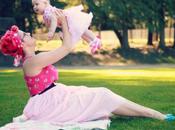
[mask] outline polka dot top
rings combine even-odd
[[[43,17],[44,23],[48,26],[50,26],[52,13],[54,13],[54,12],[56,8],[51,6],[47,7],[44,11]]]
[[[54,81],[58,80],[58,73],[55,67],[51,65],[44,67],[40,73],[34,76],[30,76],[24,75],[24,80],[25,78],[26,84],[27,86],[31,96],[38,94],[44,90],[51,85]]]

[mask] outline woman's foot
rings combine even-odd
[[[172,114],[168,114],[166,115],[165,116],[165,120],[168,121],[175,121],[175,116]]]
[[[90,42],[91,52],[93,54],[95,54],[97,51],[98,50],[100,49],[102,45],[101,44],[101,38],[100,40],[97,36],[93,41]]]

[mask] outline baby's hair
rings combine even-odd
[[[47,0],[49,4],[50,4],[50,0]]]
[[[44,2],[48,2],[46,3],[50,4],[50,0],[44,0]]]
[[[40,1],[47,2],[49,4],[50,4],[50,0],[42,0]],[[31,1],[33,2],[34,0]]]

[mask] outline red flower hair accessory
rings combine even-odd
[[[18,34],[19,28],[15,25],[13,25],[10,30],[7,30],[5,34],[1,37],[0,43],[0,47],[1,51],[4,55],[9,55],[15,58],[14,61],[14,66],[18,66],[20,64],[20,60],[25,57],[24,56],[24,55],[22,42],[20,36]]]

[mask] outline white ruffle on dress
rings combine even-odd
[[[86,122],[80,123],[70,124],[66,124],[56,125],[45,122],[41,122],[29,120],[30,121],[21,122],[9,123],[2,127],[0,127],[0,130],[91,130],[96,128],[97,129],[103,130],[107,130],[110,125],[110,120],[106,120],[108,119],[104,120],[99,120]]]
[[[72,43],[76,43],[78,42],[85,31],[88,30],[89,27],[91,23],[93,16],[93,14],[92,13],[88,13],[82,12],[83,8],[83,6],[81,5],[73,7],[63,10],[63,11],[67,19],[67,21],[70,34],[71,32],[72,39]],[[48,26],[50,25],[51,18],[52,12],[53,14],[56,8],[51,6],[50,6],[46,8],[44,12],[43,19],[44,19],[44,23]],[[59,25],[58,26],[59,28]]]

